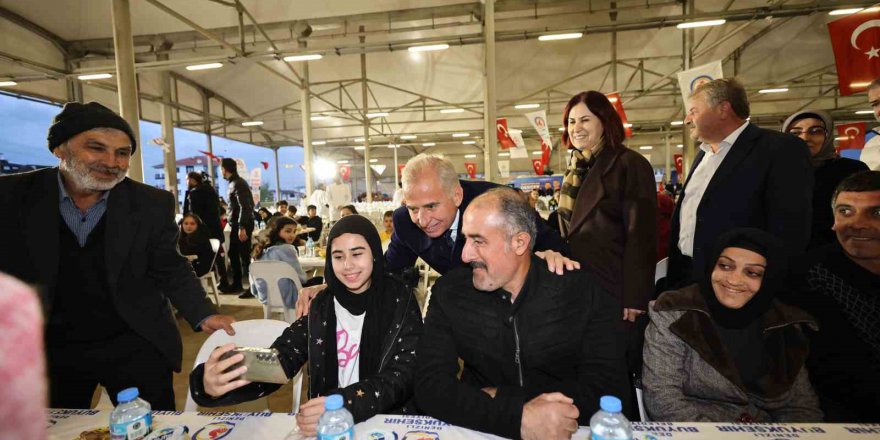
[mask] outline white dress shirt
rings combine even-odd
[[[715,173],[737,139],[748,125],[748,120],[719,143],[717,152],[713,152],[710,144],[702,143],[699,148],[704,152],[704,156],[692,174],[686,188],[680,211],[680,222],[678,246],[682,254],[691,257],[693,256],[694,239],[697,219],[697,211],[706,190]]]
[[[338,207],[344,206],[352,203],[352,198],[351,191],[348,185],[342,183],[338,185],[334,183],[329,186],[327,190],[327,198],[330,209],[329,215],[330,221],[337,221],[340,217],[340,210]]]

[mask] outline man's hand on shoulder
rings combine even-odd
[[[205,319],[201,326],[201,330],[208,334],[211,334],[216,331],[222,329],[229,335],[231,336],[235,335],[235,331],[232,326],[232,323],[236,322],[236,319],[232,316],[216,314],[217,315],[212,315]]]
[[[308,314],[311,302],[317,294],[324,290],[328,286],[325,284],[312,286],[303,288],[299,293],[296,304],[295,311],[295,319],[297,319]]]
[[[569,259],[558,252],[550,250],[540,251],[534,252],[534,255],[546,261],[550,272],[554,272],[558,275],[562,275],[565,270],[570,271],[582,268],[581,267],[580,263],[574,260]]]
[[[535,439],[554,440],[561,439],[568,440],[578,429],[578,420],[579,412],[572,399],[557,392],[541,394],[524,405],[521,424],[521,436],[523,440],[531,440]]]

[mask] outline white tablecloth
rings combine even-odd
[[[304,270],[307,270],[319,268],[324,268],[325,264],[325,258],[321,257],[307,257],[300,256],[298,259],[301,266]]]
[[[635,432],[634,438],[638,440],[683,439],[810,439],[857,440],[880,439],[880,424],[753,424],[749,425],[700,423],[634,423]],[[177,425],[186,425],[189,431],[186,440],[249,440],[263,439],[293,440],[301,437],[292,432],[295,424],[294,414],[282,413],[218,413],[162,412],[153,412],[154,430]],[[449,425],[429,417],[419,416],[379,415],[356,426],[356,439],[425,440],[495,439],[497,437]],[[108,426],[110,410],[60,410],[48,410],[49,423],[48,430],[50,440],[76,440],[81,432]],[[589,440],[589,428],[581,428],[572,438],[579,440]]]

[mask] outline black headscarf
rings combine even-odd
[[[781,243],[767,232],[752,228],[741,228],[729,231],[718,238],[707,261],[707,266],[700,283],[700,290],[714,321],[724,328],[740,329],[745,327],[757,320],[770,308],[773,300],[783,287],[787,271],[786,260]],[[712,273],[718,260],[724,249],[732,247],[746,249],[757,253],[763,256],[767,262],[760,288],[751,300],[739,309],[731,309],[721,304],[716,297],[711,281]]]
[[[385,295],[384,268],[384,257],[382,252],[381,241],[376,228],[368,219],[359,215],[349,215],[336,222],[328,234],[324,276],[328,286],[327,290],[346,310],[355,315],[366,313],[361,335],[359,367],[359,376],[362,380],[377,373],[381,356],[382,336],[387,334],[392,321],[394,304],[386,304],[393,295]],[[333,240],[346,233],[361,235],[368,242],[373,258],[373,265],[370,288],[359,294],[352,293],[334,274],[332,262]],[[333,344],[333,349],[325,352],[327,365],[335,365],[337,361],[335,342],[336,322],[328,323],[328,330],[332,329],[335,338],[329,339]],[[337,377],[327,377],[328,385],[337,382]]]

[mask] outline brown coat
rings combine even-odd
[[[624,147],[613,149],[606,146],[600,153],[579,190],[572,213],[568,241],[573,258],[578,261],[596,275],[603,287],[617,297],[625,308],[646,310],[654,291],[654,274],[656,259],[656,188],[653,171],[648,161],[641,155]]]

